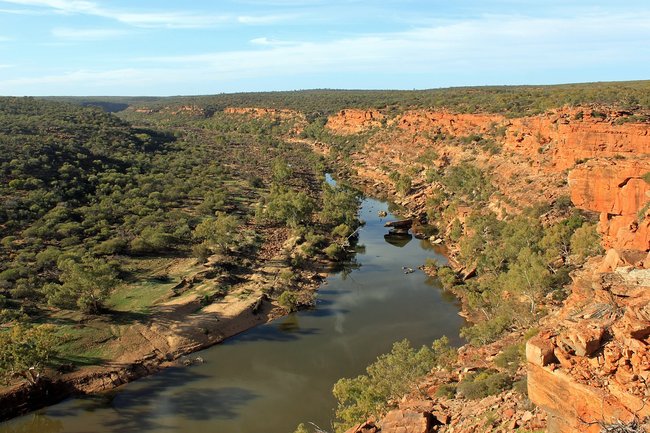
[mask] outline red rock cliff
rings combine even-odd
[[[580,208],[600,212],[599,230],[603,237],[603,247],[608,248],[633,249],[647,251],[650,247],[650,215],[645,206],[650,200],[650,185],[642,177],[650,171],[650,156],[646,154],[626,159],[598,159],[580,165],[569,173],[569,184],[573,203]]]
[[[345,135],[359,133],[370,129],[374,127],[380,127],[385,116],[377,110],[345,109],[334,115],[329,117],[326,126],[327,128],[336,133]]]

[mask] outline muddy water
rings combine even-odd
[[[319,292],[316,310],[297,313],[241,334],[222,344],[196,354],[205,360],[205,364],[184,368],[172,368],[99,396],[71,399],[60,404],[0,425],[0,432],[65,433],[141,432],[292,433],[299,422],[312,422],[329,431],[335,403],[330,390],[339,377],[357,375],[380,354],[389,351],[393,342],[405,338],[417,345],[428,344],[444,334],[456,341],[462,323],[455,300],[441,292],[437,283],[416,269],[429,257],[445,260],[428,242],[415,239],[385,237],[384,221],[394,217],[378,218],[378,211],[387,209],[387,204],[367,198],[362,204],[361,217],[367,223],[360,232],[359,249],[354,262],[341,271],[330,276]],[[403,265],[416,270],[410,274],[404,274]]]

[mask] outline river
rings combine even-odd
[[[335,406],[331,391],[336,379],[359,375],[380,354],[390,351],[393,342],[407,337],[415,346],[428,345],[435,339],[447,334],[453,343],[459,343],[458,334],[464,320],[458,315],[459,307],[455,300],[440,289],[438,283],[417,269],[429,257],[445,263],[445,257],[428,242],[409,238],[385,239],[384,222],[396,217],[379,218],[378,211],[389,209],[386,203],[367,198],[362,203],[359,217],[367,223],[360,231],[358,252],[353,262],[346,265],[345,270],[332,273],[319,290],[316,309],[296,313],[242,333],[218,345],[193,355],[202,357],[206,363],[189,367],[171,368],[103,394],[71,399],[28,415],[0,424],[0,433],[122,433],[133,432],[266,433],[292,433],[300,422],[313,422],[329,432]],[[416,272],[404,274],[403,266],[412,268]]]

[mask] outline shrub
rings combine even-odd
[[[337,260],[341,258],[345,252],[345,251],[340,245],[336,243],[332,243],[322,251],[326,254],[326,256],[333,260]]]
[[[300,423],[297,427],[294,433],[309,433],[309,431],[304,423]]]
[[[403,196],[407,195],[410,191],[412,187],[412,180],[410,176],[406,175],[401,175],[395,184],[395,187],[398,193],[402,196]]]
[[[600,254],[604,251],[603,250],[600,244],[600,236],[597,231],[595,224],[584,223],[580,228],[576,229],[571,238],[570,242],[571,248],[571,252],[576,255],[582,260],[588,257]]]
[[[513,318],[506,314],[501,314],[489,320],[484,321],[471,326],[465,327],[461,329],[461,336],[469,341],[472,345],[477,346],[483,345],[494,341],[507,330],[512,323]]]
[[[208,245],[204,242],[200,243],[192,246],[192,256],[196,258],[199,263],[205,263],[206,261],[212,253]]]
[[[496,366],[509,371],[514,374],[518,369],[524,359],[524,354],[525,348],[523,344],[516,344],[509,346],[505,347],[502,352],[495,357],[494,361]]]
[[[408,391],[416,380],[426,374],[431,368],[433,364],[433,356],[432,351],[424,346],[419,350],[413,349],[407,339],[395,343],[390,353],[379,356],[375,362],[366,368],[366,375],[361,375],[355,378],[342,378],[334,385],[333,393],[338,402],[336,413],[337,420],[334,424],[337,432],[341,432],[358,422],[373,416],[378,418],[388,410],[391,400],[396,400]]]
[[[354,231],[346,224],[341,224],[337,226],[332,230],[332,236],[342,238],[346,238]]]
[[[528,396],[527,382],[527,378],[525,375],[521,380],[515,381],[512,386],[513,390],[514,390],[523,396],[527,398]]]
[[[447,384],[444,384],[438,387],[438,388],[435,393],[435,396],[444,398],[451,399],[455,398],[457,390],[457,384],[455,383],[451,383]]]
[[[6,379],[13,375],[21,376],[32,385],[38,381],[41,368],[48,363],[50,358],[56,354],[56,346],[60,342],[60,338],[56,336],[54,327],[50,325],[41,325],[33,327],[28,327],[21,325],[16,325],[6,332],[0,332],[0,378]]]
[[[457,388],[458,394],[467,399],[480,399],[488,396],[497,394],[511,387],[512,383],[511,379],[507,374],[496,372],[492,370],[485,370],[485,371],[469,374],[458,384]]]
[[[449,290],[458,284],[458,278],[456,272],[450,267],[448,266],[438,267],[437,274],[438,278],[442,286],[445,290]]]
[[[431,347],[433,356],[433,364],[450,370],[457,359],[457,350],[449,344],[449,340],[445,335],[433,342]]]
[[[278,298],[278,302],[280,306],[281,306],[290,312],[297,311],[299,303],[298,299],[298,295],[294,292],[289,290],[285,290]]]

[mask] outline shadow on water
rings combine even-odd
[[[144,386],[125,392],[114,391],[81,398],[81,409],[87,413],[97,412],[101,414],[108,409],[114,414],[105,418],[101,423],[109,432],[127,432],[177,430],[177,426],[164,426],[164,418],[172,414],[174,418],[180,418],[190,421],[229,420],[237,418],[241,415],[240,411],[251,401],[259,397],[253,391],[238,387],[207,387],[195,388],[191,386],[192,382],[203,381],[209,377],[190,368],[171,368],[160,374],[147,378]],[[46,433],[64,431],[56,429],[61,422],[46,423],[49,430],[37,428],[32,423],[19,425],[17,431]],[[65,410],[55,407],[48,413],[57,418],[79,416],[79,408],[66,406]],[[14,429],[7,432],[14,433]]]
[[[144,414],[145,407],[150,405],[164,409],[163,416],[173,414],[174,418],[183,418],[188,421],[233,420],[241,415],[240,410],[258,396],[250,390],[236,387],[224,387],[222,388],[211,388],[189,389],[176,393],[168,397],[155,395],[149,396],[143,400],[135,398],[129,399],[127,403],[120,404],[120,408],[116,410],[117,417],[104,421],[103,425],[115,432],[136,432],[154,429],[161,430],[178,431],[177,424],[166,426],[152,414]],[[154,396],[156,401],[152,401]]]
[[[225,345],[235,344],[243,342],[257,342],[261,341],[278,342],[289,342],[297,340],[302,337],[315,335],[321,332],[316,328],[301,328],[288,332],[283,331],[273,327],[256,327],[246,332],[229,341],[222,343]]]

